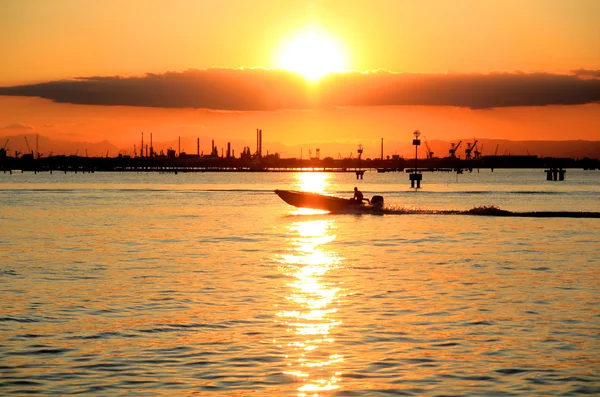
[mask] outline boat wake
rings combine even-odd
[[[600,212],[570,211],[541,211],[519,212],[515,212],[501,209],[495,206],[483,206],[477,207],[467,210],[434,210],[387,206],[379,212],[384,214],[407,215],[413,214],[422,215],[467,215],[484,216],[507,217],[523,217],[546,218],[554,218],[558,217],[565,218],[600,218]]]

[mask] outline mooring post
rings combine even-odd
[[[551,181],[563,181],[565,180],[565,176],[566,170],[565,170],[561,168],[549,168],[544,170],[546,173],[546,180]]]

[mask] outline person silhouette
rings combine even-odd
[[[354,193],[353,200],[357,202],[358,203],[363,203],[361,202],[366,201],[369,203],[370,203],[369,199],[365,199],[362,192],[357,189],[359,188],[355,187],[354,188]]]

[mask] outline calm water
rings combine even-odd
[[[600,219],[530,218],[427,214],[335,215],[296,210],[282,202],[271,190],[293,188],[350,195],[356,181],[352,174],[14,174],[0,174],[0,395],[94,395],[361,396],[423,396],[480,395],[493,396],[600,395]],[[484,170],[470,174],[424,174],[423,191],[409,191],[408,175],[367,173],[358,185],[367,197],[381,193],[391,209],[464,210],[485,205],[513,211],[600,211],[600,171],[568,170],[565,182],[547,182],[543,170]]]

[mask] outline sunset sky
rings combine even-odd
[[[412,130],[419,129],[430,139],[450,140],[473,137],[525,140],[600,139],[600,0],[519,0],[501,1],[435,0],[309,1],[85,0],[0,0],[0,137],[34,132],[55,140],[107,141],[128,150],[139,140],[140,132],[153,133],[156,142],[200,137],[205,153],[213,138],[220,147],[231,141],[254,148],[256,127],[263,130],[264,147],[294,157],[298,147],[329,147],[332,155],[363,143],[367,154],[379,152],[376,142],[382,137],[390,142],[412,139]]]

